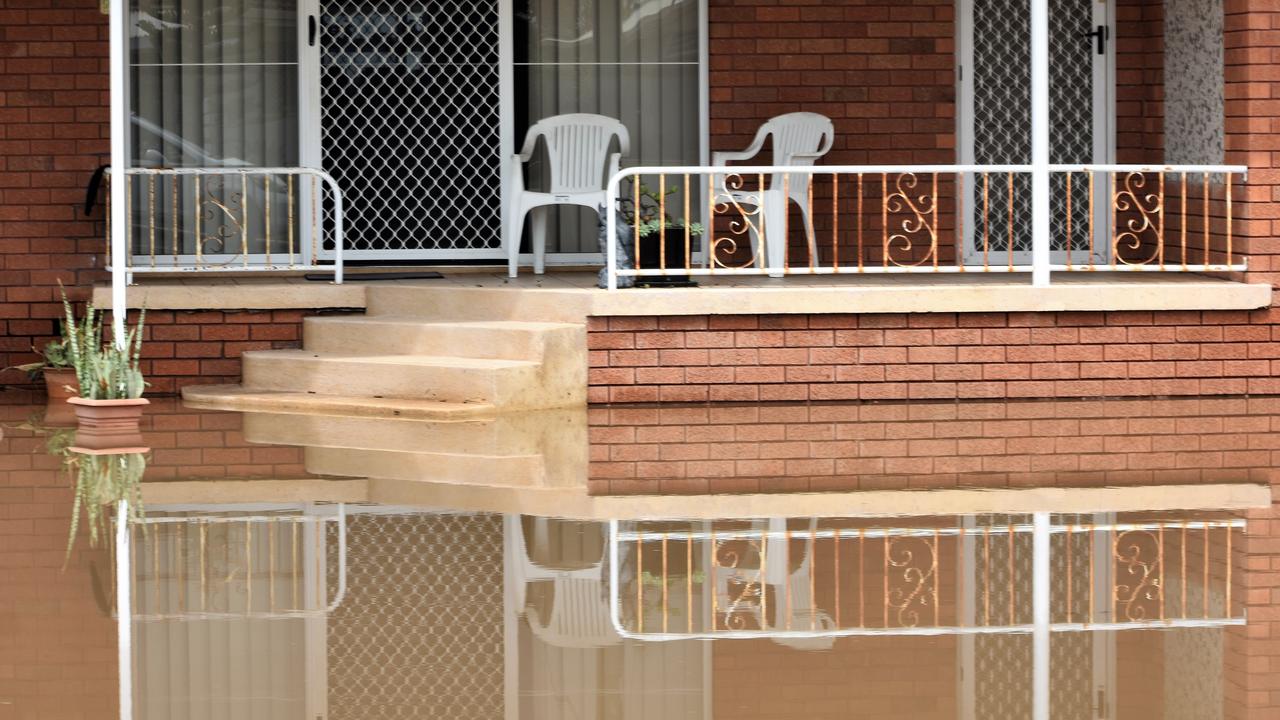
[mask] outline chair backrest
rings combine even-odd
[[[616,119],[600,115],[582,113],[559,115],[541,120],[530,128],[526,137],[525,148],[531,151],[539,138],[545,142],[550,170],[550,192],[590,192],[604,189],[606,167],[609,150],[614,138],[618,138],[620,154],[629,153],[629,135],[625,126]]]
[[[834,126],[831,120],[824,115],[808,112],[797,112],[777,116],[767,121],[761,128],[760,133],[772,135],[773,165],[794,165],[811,166],[817,161],[813,155],[824,154],[831,149],[834,139]],[[812,156],[796,158],[800,154]]]

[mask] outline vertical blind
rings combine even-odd
[[[130,166],[135,167],[197,167],[296,166],[299,158],[297,16],[297,0],[130,0]],[[277,208],[286,201],[283,188],[264,189],[260,180],[240,196],[239,179],[215,175],[202,184],[201,199],[212,199],[249,219],[250,252],[262,252],[266,234],[261,210],[268,192]],[[194,236],[195,184],[189,177],[176,185],[178,217],[158,212],[160,255],[193,253],[197,242]],[[135,229],[143,228],[143,214],[149,224],[152,192],[160,209],[172,207],[174,188],[168,179],[135,178],[130,184]],[[218,233],[236,219],[209,205],[199,205],[211,224],[201,240],[203,251],[213,256],[240,251],[238,238],[229,243]],[[135,254],[144,254],[140,232],[133,233]],[[172,247],[172,222],[179,225],[177,248]]]
[[[698,0],[516,0],[514,26],[516,147],[520,146],[527,128],[537,121],[558,114],[584,112],[616,117],[626,125],[633,141],[630,156],[623,158],[623,166],[698,164],[700,148],[700,60],[701,38]],[[588,209],[563,208],[549,224],[549,252],[595,252],[597,219]],[[532,188],[546,173],[536,157],[529,170]]]

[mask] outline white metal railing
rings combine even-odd
[[[127,274],[190,272],[307,271],[333,272],[335,283],[343,283],[344,220],[342,191],[332,176],[320,169],[300,167],[247,167],[239,168],[130,168],[124,172],[129,179],[125,189],[125,241],[128,252]],[[108,219],[108,266],[111,261],[110,240],[111,230]],[[319,262],[322,257],[331,255],[332,264]],[[108,173],[108,197],[112,189]]]
[[[1247,177],[1247,167],[1220,165],[1050,165],[1049,247],[1035,251],[1031,165],[917,165],[913,166],[810,166],[640,167],[624,169],[609,178],[607,233],[606,261],[610,289],[616,289],[619,277],[767,275],[771,276],[897,273],[1036,273],[1083,271],[1146,271],[1221,272],[1246,270],[1247,263],[1233,243],[1233,184]]]
[[[615,631],[624,638],[649,641],[768,638],[785,641],[856,636],[1018,634],[1034,632],[1038,624],[1050,632],[1242,625],[1246,620],[1233,575],[1239,537],[1247,531],[1243,518],[1141,522],[1050,521],[1048,513],[1036,513],[1034,522],[877,528],[819,527],[815,519],[804,530],[781,521],[718,528],[711,524],[646,529],[642,523],[609,522],[609,575],[610,615]],[[1030,590],[1038,582],[1050,593],[1037,601]],[[1037,622],[1036,605],[1045,612]]]

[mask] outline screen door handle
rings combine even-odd
[[[1094,31],[1090,32],[1081,33],[1080,37],[1085,38],[1096,37],[1096,51],[1098,55],[1106,55],[1106,43],[1109,38],[1109,28],[1104,25],[1099,25]]]
[[[309,46],[314,47],[316,43],[318,27],[316,17],[313,15],[308,15],[308,42]]]

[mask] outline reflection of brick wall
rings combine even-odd
[[[16,720],[53,719],[61,720],[96,719],[113,716],[116,703],[116,635],[113,620],[95,601],[94,584],[95,573],[104,598],[108,597],[112,571],[105,549],[89,549],[87,528],[82,527],[66,570],[61,569],[67,544],[72,493],[56,461],[43,453],[43,439],[6,429],[0,443],[0,717]],[[13,419],[8,407],[0,407],[6,421]]]
[[[765,640],[720,642],[713,647],[713,716],[760,720],[801,717],[818,719],[855,717],[870,720],[950,720],[959,717],[956,694],[957,681],[956,638],[893,637],[841,639],[827,652],[803,652]]]
[[[601,494],[733,492],[931,488],[956,486],[1013,487],[1045,485],[1084,486],[1222,482],[1267,482],[1272,463],[1273,427],[1280,427],[1280,398],[1196,399],[1170,400],[1067,401],[1026,403],[970,403],[795,405],[627,408],[592,409],[590,491]]]
[[[591,402],[871,400],[1258,394],[1280,392],[1280,382],[1273,377],[1272,358],[1280,358],[1280,345],[1271,338],[1271,310],[1203,312],[1023,313],[633,317],[591,318],[589,329]]]

